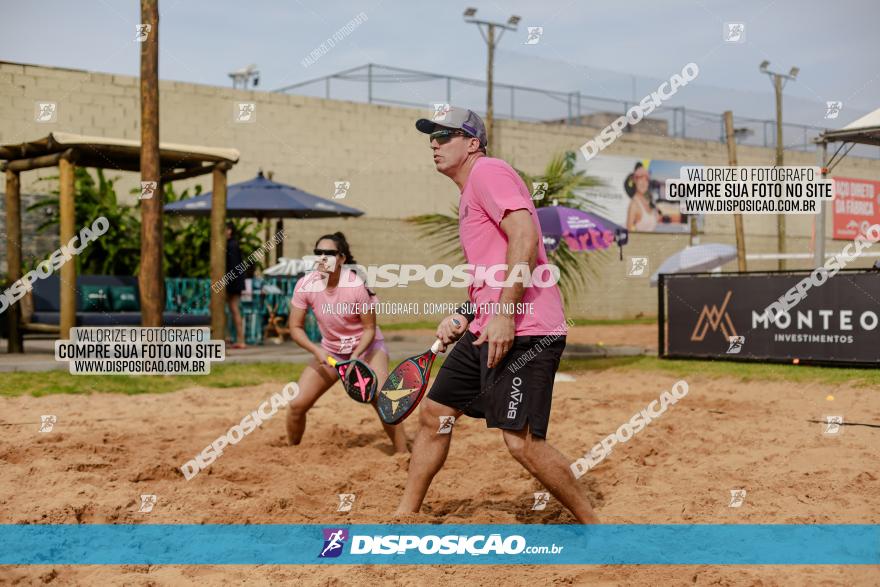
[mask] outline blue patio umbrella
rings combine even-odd
[[[273,181],[266,178],[261,171],[255,179],[227,186],[227,217],[242,217],[262,219],[269,218],[304,218],[355,217],[363,215],[362,211],[342,204],[337,201],[312,195],[295,187]],[[190,216],[209,216],[211,211],[211,192],[166,205],[164,209],[167,213]]]

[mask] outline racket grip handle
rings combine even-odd
[[[430,350],[433,354],[437,354],[440,352],[440,348],[442,344],[442,340],[438,338],[435,341],[431,347]]]
[[[337,363],[337,360],[333,357],[328,355],[326,359],[326,362],[331,366],[335,367]]]

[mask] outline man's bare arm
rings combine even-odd
[[[507,271],[505,279],[509,278],[519,264],[524,264],[528,266],[528,272],[530,276],[536,265],[539,233],[534,226],[530,212],[524,209],[511,211],[505,216],[500,225],[502,231],[508,236],[508,245],[506,257]],[[513,312],[504,312],[504,308],[512,308],[523,299],[525,288],[521,280],[517,279],[513,284],[503,287],[499,300],[503,314],[513,315]]]

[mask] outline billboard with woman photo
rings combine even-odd
[[[666,179],[679,177],[681,167],[696,164],[675,161],[599,155],[586,162],[579,159],[577,169],[600,180],[602,185],[587,188],[580,194],[601,207],[598,213],[633,232],[678,233],[689,233],[688,216],[681,214],[678,203],[666,199]]]

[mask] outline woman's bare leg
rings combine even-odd
[[[286,420],[287,437],[289,445],[297,445],[301,442],[306,426],[306,415],[308,411],[321,396],[334,384],[338,377],[335,371],[328,366],[323,365],[312,359],[311,363],[306,366],[298,382],[300,393],[288,406]]]

